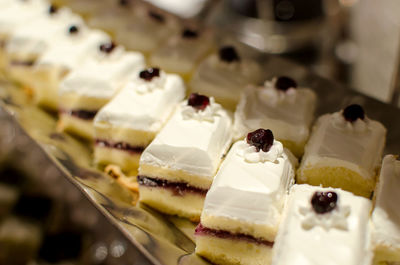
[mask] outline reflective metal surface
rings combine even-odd
[[[67,134],[57,132],[56,116],[34,106],[24,90],[2,80],[0,84],[0,96],[1,100],[0,115],[0,163],[15,163],[19,166],[35,171],[43,186],[51,193],[75,204],[76,210],[76,218],[80,218],[98,231],[118,228],[114,233],[120,237],[108,238],[100,238],[104,242],[93,247],[93,256],[100,261],[107,257],[119,260],[118,264],[163,264],[167,265],[184,264],[209,264],[193,254],[195,246],[193,236],[195,224],[183,219],[165,216],[143,205],[134,205],[138,196],[123,188],[111,178],[95,168],[92,163],[92,153],[91,144],[82,142]],[[400,149],[400,109],[385,104],[352,91],[347,88],[311,74],[306,69],[277,57],[272,56],[258,59],[264,62],[265,78],[277,75],[289,75],[299,80],[300,85],[312,87],[318,94],[317,116],[324,113],[336,111],[350,103],[360,103],[365,107],[367,115],[382,122],[388,128],[387,144],[384,153],[398,153]],[[89,201],[96,207],[97,211],[87,210]],[[82,200],[76,200],[82,196],[87,197]],[[110,228],[110,222],[114,227]]]

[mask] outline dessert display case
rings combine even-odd
[[[63,202],[71,218],[84,226],[95,236],[90,251],[91,264],[163,264],[168,265],[183,264],[210,264],[195,254],[194,232],[196,224],[181,218],[164,215],[138,202],[138,194],[123,187],[114,179],[97,168],[93,163],[93,149],[90,143],[65,133],[60,133],[57,127],[57,116],[35,105],[29,95],[24,89],[2,78],[0,82],[0,167],[13,166],[31,174],[33,186],[59,201]],[[248,47],[243,47],[250,56],[256,57],[261,66],[264,79],[270,79],[275,76],[282,75],[294,77],[303,86],[312,88],[317,94],[316,116],[335,111],[353,103],[362,104],[370,118],[381,121],[388,130],[384,154],[397,153],[400,148],[400,109],[368,97],[339,84],[317,76],[306,68],[276,56],[263,54]],[[221,38],[220,43],[225,43],[225,39]]]

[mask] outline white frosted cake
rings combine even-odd
[[[173,115],[160,132],[144,151],[140,159],[138,179],[140,201],[149,205],[162,212],[188,218],[192,220],[199,220],[206,193],[210,187],[222,159],[230,146],[232,138],[232,120],[227,112],[211,98],[193,93],[187,101],[180,103]]]
[[[396,156],[388,155],[384,157],[381,171],[378,183],[375,190],[375,206],[372,214],[373,234],[373,246],[375,253],[375,259],[376,264],[387,264],[393,264],[390,262],[396,262],[400,263],[400,209],[398,204],[400,201],[400,162]]]
[[[128,170],[137,169],[141,153],[154,138],[171,115],[175,109],[176,105],[184,99],[185,95],[185,87],[183,81],[178,75],[172,74],[168,74],[157,68],[150,68],[140,72],[128,83],[124,87],[109,103],[102,108],[96,116],[94,122],[96,144],[94,150],[94,159],[96,164],[115,164],[119,166],[124,170]]]
[[[162,46],[151,55],[150,60],[151,64],[159,66],[169,72],[177,73],[181,75],[186,79],[189,80],[192,73],[199,62],[202,59],[209,53],[213,47],[213,40],[211,31],[204,30],[193,30],[189,28],[185,28],[181,33],[172,37]]]
[[[213,96],[218,103],[231,110],[235,109],[241,93],[248,84],[252,83],[256,83],[260,82],[261,70],[257,63],[249,59],[241,58],[235,48],[231,46],[225,46],[219,49],[218,54],[213,54],[204,60],[195,71],[189,85],[191,92],[196,92],[208,95]]]
[[[111,42],[104,42],[93,48],[95,52],[91,58],[87,60],[79,67],[69,73],[60,84],[59,93],[60,101],[59,105],[60,113],[60,128],[64,130],[70,131],[86,138],[92,139],[94,135],[93,119],[100,108],[106,104],[130,78],[136,75],[144,67],[145,63],[144,57],[140,53],[134,52],[126,52],[122,46],[118,46]]]
[[[369,216],[371,208],[371,201],[340,189],[324,188],[306,185],[293,185],[290,191],[282,222],[274,245],[272,265],[287,265],[291,264],[314,265],[326,264],[333,265],[371,265],[372,255],[370,249],[370,235]]]
[[[95,30],[91,30],[82,24],[71,24],[65,27],[65,30],[54,36],[51,46],[47,48],[45,52],[39,57],[34,66],[34,79],[32,83],[32,87],[34,91],[35,100],[38,104],[48,108],[56,110],[58,107],[58,92],[60,83],[65,76],[72,70],[80,68],[82,64],[86,60],[93,57],[97,53],[99,45],[111,41],[108,35],[101,31]]]
[[[385,142],[386,134],[386,129],[381,123],[370,119],[366,116],[361,106],[355,104],[347,107],[343,110],[332,114],[327,114],[320,117],[316,123],[309,140],[305,148],[305,152],[297,176],[297,183],[306,183],[317,186],[321,185],[325,187],[335,187],[350,191],[357,195],[365,196],[369,198],[374,188]]]
[[[247,88],[241,96],[240,100],[235,113],[234,129],[235,133],[235,139],[243,138],[247,132],[259,128],[269,128],[274,132],[274,136],[288,148],[299,158],[303,153],[305,144],[309,136],[310,127],[313,119],[316,102],[316,96],[314,92],[307,88],[297,88],[297,83],[289,77],[282,76],[265,82],[263,87],[258,87],[252,86]]]
[[[206,197],[200,223],[196,229],[196,253],[217,264],[270,264],[273,244],[277,233],[288,190],[294,181],[294,165],[289,157],[293,156],[279,141],[275,140],[270,130],[259,129],[247,135],[246,139],[235,143],[224,160]]]

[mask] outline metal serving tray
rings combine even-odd
[[[35,106],[23,89],[3,80],[0,84],[0,161],[12,161],[17,165],[26,165],[39,171],[38,177],[45,187],[57,194],[63,194],[64,189],[77,189],[80,196],[86,197],[89,202],[94,205],[104,218],[91,224],[99,230],[105,229],[111,224],[117,229],[117,233],[127,245],[127,251],[119,264],[163,264],[167,265],[186,264],[209,264],[194,254],[195,245],[193,235],[196,224],[180,218],[163,215],[144,205],[132,205],[137,200],[137,195],[120,186],[117,182],[94,167],[92,163],[92,148],[90,144],[63,133],[57,133],[56,128],[57,118],[55,114],[49,113]],[[278,75],[286,75],[291,76],[298,80],[300,85],[310,87],[315,90],[318,96],[318,104],[315,116],[330,112],[334,112],[351,103],[357,103],[363,105],[369,117],[380,121],[385,125],[388,131],[385,153],[398,153],[400,149],[400,109],[383,103],[353,91],[341,85],[317,76],[300,66],[276,56],[265,56],[261,58],[266,79]],[[1,159],[7,156],[7,160]]]

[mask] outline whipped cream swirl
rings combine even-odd
[[[352,122],[346,121],[344,117],[343,116],[343,111],[333,113],[331,117],[333,126],[338,129],[345,130],[351,132],[362,133],[367,131],[369,126],[369,119],[365,116],[364,120],[360,119],[355,120],[357,121]]]
[[[299,206],[299,212],[302,217],[302,227],[307,230],[309,230],[316,226],[319,226],[326,230],[333,228],[344,230],[348,230],[348,223],[347,218],[350,214],[350,206],[341,206],[337,205],[334,210],[327,213],[320,214],[316,213],[310,204],[309,206]]]
[[[147,81],[141,78],[140,78],[138,74],[137,76],[133,82],[136,92],[140,94],[144,94],[153,92],[155,90],[160,89],[160,90],[164,88],[167,80],[167,75],[164,71],[160,71],[160,76],[156,77],[154,77],[149,81]]]
[[[268,152],[265,152],[261,150],[257,151],[256,147],[247,143],[245,138],[241,143],[238,144],[237,154],[241,157],[243,157],[245,161],[249,163],[270,162],[275,162],[278,158],[282,156],[284,149],[283,150],[283,145],[278,141],[274,140],[273,144]]]
[[[286,91],[283,91],[276,88],[276,83],[278,79],[279,78],[275,77],[271,80],[267,80],[264,82],[264,86],[258,90],[258,94],[261,101],[272,106],[276,106],[284,101],[286,101],[293,104],[296,100],[297,91],[296,88],[290,88]]]
[[[213,97],[209,97],[210,102],[209,105],[203,110],[198,110],[191,106],[187,105],[187,101],[183,101],[181,109],[182,116],[184,120],[195,119],[193,120],[203,121],[214,122],[215,117],[220,116],[219,112],[222,108],[220,104],[216,103]]]

